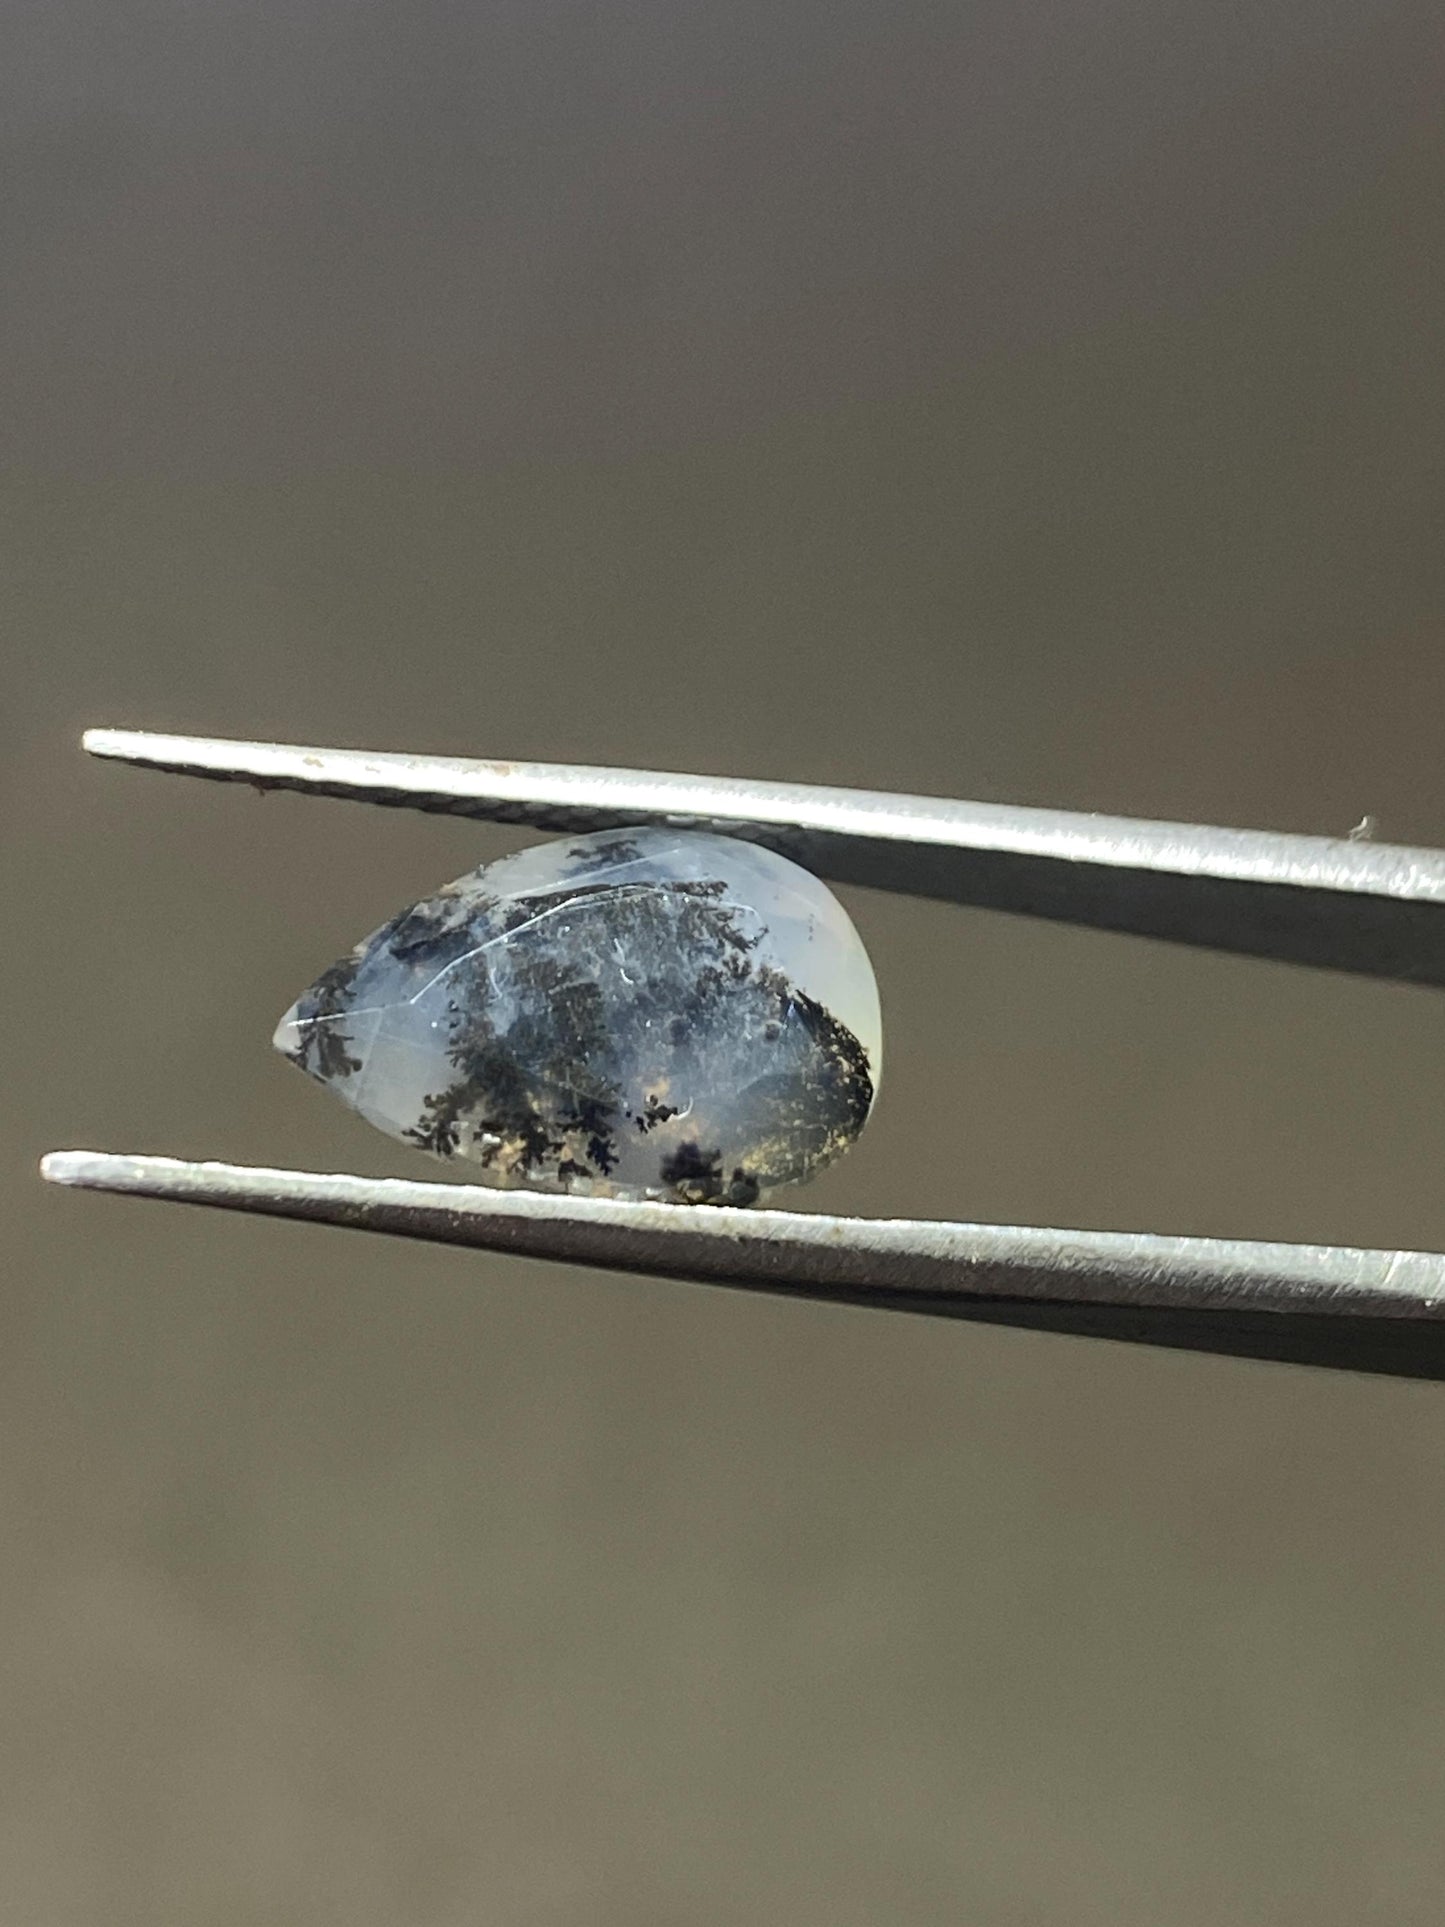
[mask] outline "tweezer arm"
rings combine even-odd
[[[1431,1379],[1445,1378],[1445,1255],[908,1220],[878,1220],[754,1210],[717,1210],[500,1191],[486,1187],[329,1175],[72,1150],[50,1154],[41,1169],[54,1182],[788,1296],[1225,1354]]]
[[[1445,984],[1445,852],[1327,838],[1166,823],[886,793],[642,771],[315,748],[92,729],[84,745],[98,756],[169,771],[571,832],[658,823],[717,830],[769,845],[833,880],[1311,965],[1435,985]]]

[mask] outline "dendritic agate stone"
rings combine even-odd
[[[648,828],[536,846],[467,875],[392,920],[321,977],[279,1024],[276,1046],[381,1129],[439,1156],[473,1160],[483,1181],[510,1186],[738,1205],[808,1177],[848,1148],[864,1125],[878,1084],[881,1030],[875,977],[857,932],[834,895],[798,865],[740,839]]]

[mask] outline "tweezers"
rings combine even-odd
[[[1445,1379],[1445,1254],[1190,1237],[682,1206],[72,1150],[50,1153],[41,1170],[53,1182],[792,1297],[1237,1356],[1428,1379]],[[1445,987],[1445,852],[1361,841],[1157,822],[885,793],[630,770],[317,748],[94,729],[83,740],[92,755],[152,769],[572,833],[655,824],[728,834],[770,846],[832,881],[1386,979]]]

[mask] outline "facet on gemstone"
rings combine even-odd
[[[279,1023],[275,1046],[382,1130],[435,1155],[469,1160],[482,1182],[607,1195],[742,1204],[811,1176],[850,1147],[865,1123],[878,1086],[882,1028],[874,973],[857,931],[833,893],[801,867],[762,847],[725,836],[651,828],[590,835],[531,848],[470,873],[392,919],[319,978]]]

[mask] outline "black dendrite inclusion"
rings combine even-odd
[[[427,1097],[421,1118],[405,1134],[422,1148],[447,1157],[465,1146],[476,1161],[524,1180],[553,1172],[560,1178],[607,1176],[616,1162],[614,1135],[620,1093],[606,1072],[608,1029],[600,985],[550,939],[514,935],[546,914],[566,908],[554,897],[520,898],[479,909],[455,967],[448,973],[449,1063],[456,1074],[445,1088]],[[503,1032],[496,1029],[496,995],[487,953],[510,939],[514,939],[505,956],[512,1019]]]
[[[331,966],[298,1002],[296,1013],[297,1042],[290,1054],[294,1062],[320,1080],[330,1082],[345,1079],[362,1068],[361,1060],[351,1055],[351,1039],[341,1020],[350,1006],[353,983],[360,960],[355,952]]]
[[[643,1142],[655,1158],[646,1187],[687,1202],[744,1204],[836,1155],[860,1130],[873,1096],[866,1054],[851,1032],[754,953],[763,932],[746,929],[723,881],[604,880],[600,873],[643,854],[621,834],[576,853],[566,891],[497,900],[467,881],[413,907],[321,978],[297,1010],[304,1022],[296,1060],[327,1082],[361,1069],[339,1018],[347,1010],[357,972],[375,959],[403,967],[417,994],[435,995],[445,1023],[447,1076],[403,1135],[442,1158],[464,1155],[512,1182],[606,1183],[627,1153],[630,1183]],[[710,1138],[708,1093],[745,1119],[743,1161]],[[696,1108],[699,1135],[679,1140],[677,1131]]]
[[[638,861],[644,854],[635,838],[620,834],[603,840],[573,846],[567,853],[570,877],[577,878]]]

